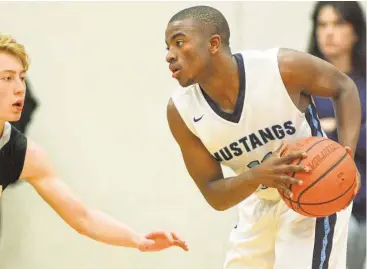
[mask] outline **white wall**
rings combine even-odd
[[[141,231],[149,231],[156,228],[165,228],[179,231],[189,242],[191,250],[188,254],[175,249],[159,253],[149,254],[99,244],[80,236],[67,227],[35,193],[27,184],[21,184],[6,191],[3,196],[3,210],[2,244],[0,251],[0,269],[71,269],[118,268],[141,269],[221,268],[223,261],[228,234],[236,219],[235,209],[224,212],[215,212],[204,200],[185,170],[178,148],[169,132],[165,115],[166,104],[171,91],[176,84],[171,78],[165,62],[164,33],[167,21],[175,12],[194,3],[161,3],[160,7],[152,3],[10,3],[0,2],[0,19],[1,31],[10,33],[25,44],[31,56],[32,63],[29,75],[36,95],[41,103],[30,129],[30,136],[46,149],[65,182],[86,202],[114,216]],[[308,2],[295,3],[257,2],[216,3],[205,2],[222,10],[229,22],[232,30],[231,42],[234,51],[244,48],[263,48],[281,46],[304,49],[309,29],[309,13],[314,3]]]
[[[242,41],[245,44],[246,48],[257,49],[266,49],[272,47],[287,47],[299,50],[305,50],[307,47],[308,39],[308,35],[311,29],[311,14],[314,2],[295,1],[281,2],[265,2],[244,2],[242,6],[242,16],[244,17]]]

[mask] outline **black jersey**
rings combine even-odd
[[[6,122],[3,134],[0,138],[0,196],[1,194],[1,187],[3,191],[9,184],[14,183],[18,180],[22,172],[24,164],[26,151],[27,147],[27,139],[23,134],[10,124]]]

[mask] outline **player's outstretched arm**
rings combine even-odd
[[[299,165],[288,165],[292,160],[304,157],[303,153],[296,153],[281,157],[280,154],[276,154],[268,161],[237,176],[224,178],[220,165],[208,151],[202,143],[187,127],[178,112],[172,100],[170,100],[167,107],[167,117],[170,129],[172,134],[179,146],[188,172],[206,200],[214,209],[221,211],[226,210],[238,204],[256,191],[260,184],[272,187],[284,189],[285,193],[290,194],[288,187],[291,184],[300,183],[297,179],[284,175],[288,173],[303,171],[308,171],[307,168]]]
[[[333,102],[337,123],[339,142],[342,145],[351,149],[351,156],[354,156],[359,137],[361,122],[361,106],[358,89],[353,80],[339,70],[333,65],[319,58],[306,53],[290,49],[280,49],[278,56],[279,67],[284,84],[293,100],[297,100],[302,92],[314,96],[318,96],[331,98]],[[359,179],[356,190],[358,191],[360,184]]]
[[[63,181],[59,179],[52,165],[49,161],[44,151],[32,141],[28,141],[27,149],[23,171],[20,178],[27,180],[35,189],[39,194],[57,213],[66,223],[79,233],[97,241],[112,245],[135,248],[141,251],[159,251],[174,246],[180,247],[187,251],[187,245],[174,233],[162,231],[157,231],[144,235],[137,232],[126,225],[99,211],[89,208],[77,198]]]

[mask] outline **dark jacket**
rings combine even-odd
[[[360,98],[362,109],[362,119],[361,124],[360,135],[355,155],[355,162],[361,175],[361,189],[354,201],[353,210],[353,215],[359,220],[366,220],[366,79],[360,76],[349,74],[357,86],[359,91]],[[314,97],[315,102],[318,114],[320,119],[326,117],[335,117],[332,103],[330,99],[323,98],[319,97]],[[338,137],[337,130],[330,133],[326,133],[329,138],[337,142],[338,142]]]

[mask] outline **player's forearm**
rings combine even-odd
[[[135,248],[137,248],[139,243],[142,236],[138,233],[126,225],[99,211],[95,210],[89,210],[84,219],[80,222],[80,226],[76,228],[77,231],[86,236],[97,241],[112,245]]]
[[[219,211],[223,211],[228,209],[238,204],[245,199],[255,192],[259,185],[253,178],[251,174],[251,169],[237,176],[222,179],[213,181],[210,182],[207,187],[207,194],[205,198],[211,206],[215,209]]]
[[[349,146],[352,150],[354,156],[360,133],[361,119],[361,107],[360,100],[357,88],[353,81],[349,79],[343,86],[345,88],[341,90],[339,95],[333,98],[336,117],[337,121],[338,129],[338,137],[339,143],[345,146]]]
[[[67,185],[52,173],[51,175],[33,178],[28,180],[40,195],[68,225],[78,232],[97,241],[112,245],[136,248],[138,245],[142,237],[136,232],[124,224],[99,211],[91,209],[84,205],[71,191]]]

